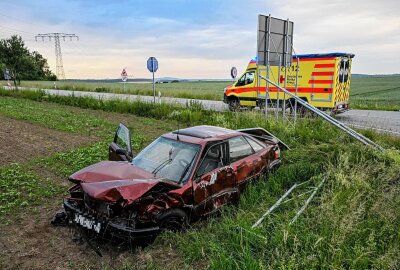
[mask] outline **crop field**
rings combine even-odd
[[[353,78],[351,82],[351,91],[350,100],[352,108],[365,109],[388,110],[393,110],[400,111],[400,76],[385,76],[382,77]]]
[[[299,120],[296,125],[266,120],[257,112],[223,112],[205,111],[196,107],[176,107],[166,104],[150,104],[138,102],[96,100],[91,98],[47,96],[42,92],[0,90],[0,269],[235,269],[326,269],[400,269],[400,263],[400,157],[400,138],[369,131],[360,131],[387,149],[382,153],[360,144],[326,123],[314,118]],[[276,171],[251,184],[242,195],[239,205],[226,207],[217,215],[195,223],[182,233],[165,233],[145,248],[102,241],[91,242],[104,256],[100,257],[84,242],[74,242],[72,231],[64,227],[53,227],[50,222],[71,185],[67,179],[70,174],[93,163],[107,159],[108,149],[118,123],[123,122],[133,131],[132,145],[136,153],[161,134],[177,129],[179,120],[180,127],[204,124],[215,125],[233,129],[259,126],[270,130],[290,146],[291,150],[283,152],[283,165]],[[326,182],[309,206],[293,225],[288,224],[306,199],[300,195],[308,190],[301,190],[289,201],[275,210],[257,229],[251,229],[252,224],[287,190],[294,184],[309,180],[312,186],[325,178]],[[214,90],[221,86],[210,82]],[[182,85],[178,83],[161,87]],[[202,87],[208,83],[199,83]]]
[[[355,109],[392,110],[400,110],[400,76],[383,76],[378,77],[352,78],[351,84],[350,99],[351,107]],[[223,89],[232,83],[227,81],[225,82],[217,81],[219,82],[187,82],[156,84],[157,96],[160,91],[162,96],[197,99],[222,100],[223,96]],[[121,83],[102,83],[80,82],[57,82],[57,88],[69,90],[105,92],[126,93],[137,95],[153,95],[151,83],[127,83],[125,92]],[[27,82],[22,82],[22,86],[40,88],[54,88],[54,82],[36,81],[29,81]]]

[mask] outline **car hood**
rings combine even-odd
[[[76,172],[69,177],[69,180],[75,183],[87,183],[100,182],[114,180],[137,179],[146,179],[153,178],[153,174],[152,174],[137,167],[128,162],[108,161],[103,161],[80,170]]]
[[[119,202],[123,206],[129,205],[136,200],[155,187],[162,192],[168,191],[179,188],[181,186],[166,179],[158,178],[154,178],[154,175],[137,167],[128,162],[107,161],[103,161],[85,168],[75,173],[69,177],[69,180],[75,183],[80,184],[84,192],[92,198],[103,201],[112,203]]]
[[[180,187],[178,184],[174,184],[168,181],[164,181],[160,179],[127,179],[123,180],[113,180],[109,181],[95,182],[81,183],[81,187],[86,194],[95,199],[111,203],[120,203],[123,207],[129,205],[149,191],[153,189],[157,190],[157,192],[164,192],[179,188]]]

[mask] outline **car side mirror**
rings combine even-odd
[[[120,155],[124,155],[127,156],[128,154],[126,150],[121,148],[117,148],[119,149],[116,149],[116,154]]]
[[[132,153],[124,149],[120,148],[116,149],[116,154],[118,155],[122,155],[126,156],[129,161],[133,158],[133,157]]]

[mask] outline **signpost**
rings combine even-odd
[[[231,76],[233,80],[234,82],[235,80],[235,79],[237,76],[237,71],[236,67],[232,67],[231,70]]]
[[[5,80],[7,80],[7,86],[9,86],[10,88],[11,85],[9,81],[11,78],[12,80],[12,75],[9,70],[10,69],[4,68],[3,69],[3,75]]]
[[[147,69],[151,72],[152,72],[153,91],[153,100],[155,104],[155,81],[154,74],[158,69],[158,62],[156,58],[154,57],[150,57],[147,61]]]
[[[266,82],[265,105],[265,114],[267,117],[267,108],[269,96],[269,90],[270,70],[271,66],[278,66],[278,79],[280,79],[280,73],[281,67],[285,67],[285,70],[292,65],[292,60],[293,29],[294,25],[293,22],[272,17],[271,16],[259,15],[258,17],[257,54],[257,66],[266,66],[266,78],[268,79]],[[280,89],[278,87],[276,107],[275,113],[278,119]],[[284,93],[283,108],[285,108],[285,91]],[[285,74],[285,78],[284,82],[286,82],[286,71]],[[284,114],[285,109],[283,109],[283,113]]]
[[[121,78],[123,82],[123,90],[125,93],[125,84],[128,78],[128,75],[125,69],[126,68],[124,68],[121,73]]]

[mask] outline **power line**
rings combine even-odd
[[[56,75],[58,79],[64,79],[65,81],[65,74],[63,66],[62,55],[61,51],[60,38],[61,37],[64,41],[69,38],[71,42],[75,37],[77,41],[80,40],[78,36],[74,34],[56,33],[47,33],[45,34],[39,34],[35,36],[35,38],[36,42],[38,38],[41,38],[43,42],[44,40],[48,38],[50,42],[52,38],[53,38],[55,42],[55,46],[56,64]]]
[[[29,34],[34,36],[35,34],[31,32],[20,30],[14,28],[2,26],[0,26],[0,28],[2,28],[6,29],[6,31],[14,32],[18,32],[26,34]]]
[[[6,14],[0,13],[0,16],[6,17],[12,19],[22,22],[28,25],[32,25],[30,24],[32,23],[26,20],[21,19],[16,17],[11,16]]]

